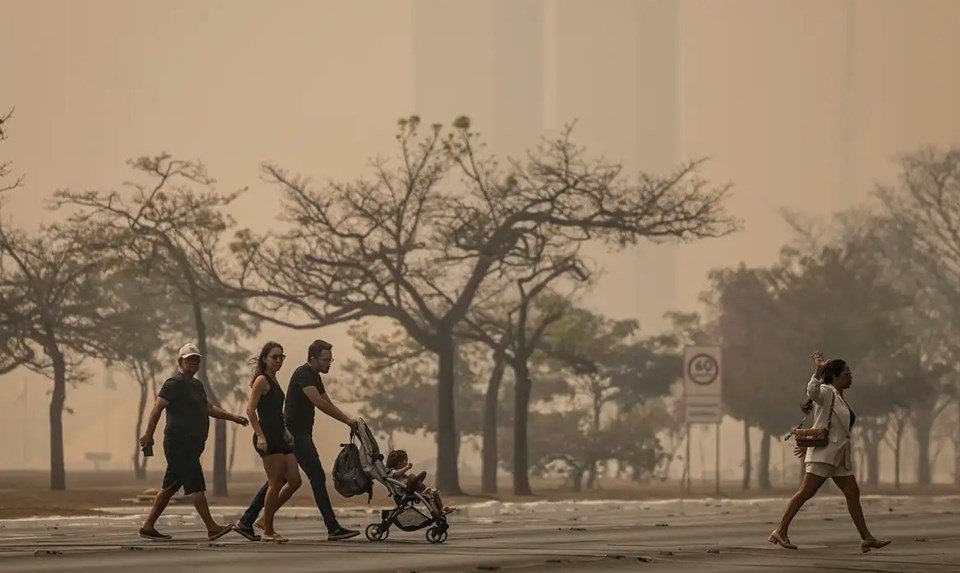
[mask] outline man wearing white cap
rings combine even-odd
[[[227,420],[245,426],[249,423],[246,418],[229,413],[209,402],[202,383],[193,376],[198,372],[202,356],[195,344],[189,343],[180,348],[178,355],[179,371],[164,382],[149,418],[147,429],[139,441],[142,448],[152,447],[154,433],[162,412],[166,409],[167,419],[163,445],[167,466],[161,491],[157,494],[151,510],[139,533],[140,537],[153,540],[170,540],[171,536],[160,533],[155,529],[155,523],[175,493],[182,487],[185,494],[192,497],[195,507],[206,527],[209,540],[218,539],[233,529],[231,525],[223,526],[216,523],[211,516],[205,494],[205,482],[200,462],[209,430],[209,417]]]

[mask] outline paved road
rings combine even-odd
[[[387,541],[372,544],[362,538],[334,543],[323,541],[321,522],[311,519],[279,519],[277,528],[292,539],[283,546],[250,543],[233,533],[216,543],[206,543],[198,526],[168,527],[166,531],[177,536],[173,542],[155,543],[139,540],[130,524],[60,527],[22,526],[0,530],[0,571],[7,573],[54,571],[168,573],[172,570],[250,572],[282,567],[282,572],[479,571],[523,572],[622,571],[803,572],[807,571],[934,572],[960,572],[960,511],[956,499],[914,498],[872,499],[864,501],[869,523],[876,535],[891,538],[895,543],[883,550],[860,554],[856,533],[839,497],[820,497],[801,513],[790,534],[800,551],[782,550],[764,541],[778,516],[783,501],[754,502],[653,504],[649,507],[588,512],[583,509],[486,517],[454,516],[449,540],[443,545],[428,545],[421,532],[407,533],[395,529]],[[345,524],[358,527],[366,525],[366,518],[348,517]]]

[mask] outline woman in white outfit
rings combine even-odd
[[[831,477],[845,497],[848,510],[861,538],[861,550],[865,552],[888,545],[890,541],[877,539],[868,531],[860,501],[860,492],[853,470],[850,433],[856,417],[843,395],[852,384],[852,373],[845,361],[838,359],[826,361],[821,351],[814,353],[816,372],[807,384],[807,395],[809,399],[802,409],[808,413],[812,407],[814,415],[813,428],[828,428],[828,444],[822,447],[794,449],[798,457],[805,454],[806,473],[798,490],[790,500],[778,528],[771,533],[768,540],[785,548],[798,549],[788,538],[788,526],[806,501],[812,498],[826,480]]]

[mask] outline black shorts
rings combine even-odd
[[[182,487],[185,494],[205,491],[205,480],[200,461],[201,454],[204,450],[203,444],[181,444],[164,442],[164,450],[167,463],[167,469],[164,475],[162,487],[164,491],[177,491]]]
[[[285,430],[280,430],[263,428],[267,444],[267,451],[262,451],[257,446],[257,437],[255,432],[253,436],[253,445],[256,452],[262,457],[275,454],[293,454],[293,440],[291,435]]]

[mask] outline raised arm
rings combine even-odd
[[[327,415],[349,426],[355,425],[355,419],[348,416],[337,407],[330,399],[326,392],[321,394],[317,388],[313,386],[306,386],[303,390],[304,393],[314,406]]]
[[[412,467],[412,463],[408,462],[406,465],[400,468],[394,469],[390,471],[390,475],[398,478],[402,477],[406,477],[407,474]]]
[[[826,364],[825,358],[822,352],[818,350],[813,355],[815,366],[815,371],[807,385],[807,395],[810,400],[822,405],[825,398],[825,392],[822,386],[823,371]]]

